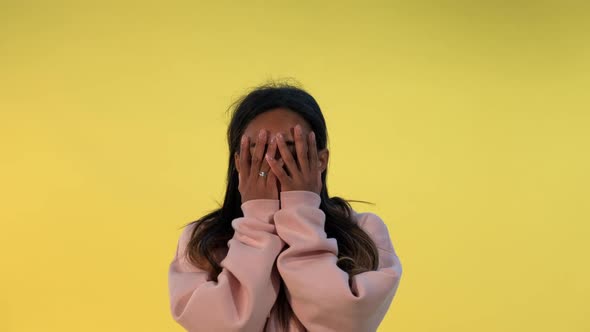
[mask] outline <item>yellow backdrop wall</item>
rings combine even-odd
[[[223,196],[228,154],[224,135],[228,120],[224,110],[247,89],[271,79],[293,78],[316,97],[326,116],[330,138],[329,186],[333,195],[375,202],[376,206],[352,203],[357,210],[377,212],[387,223],[404,270],[400,288],[379,331],[590,331],[588,251],[589,223],[590,29],[589,7],[582,2],[554,1],[509,1],[325,2],[248,3],[173,1],[150,2],[112,1],[0,1],[0,246],[2,269],[0,276],[0,331],[182,331],[169,314],[167,272],[182,225],[215,208]]]

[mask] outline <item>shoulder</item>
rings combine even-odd
[[[206,266],[205,269],[201,266],[196,265],[189,259],[188,254],[188,245],[192,237],[193,232],[197,224],[193,222],[185,226],[182,231],[179,237],[177,247],[176,255],[174,261],[179,271],[188,272],[201,272],[208,268],[207,262],[203,262]]]
[[[188,244],[192,236],[192,234],[196,226],[196,222],[194,222],[187,225],[183,228],[181,233],[178,239],[178,242],[177,253],[179,257],[183,257],[185,255]]]
[[[365,212],[359,213],[355,212],[354,214],[357,218],[358,225],[362,229],[372,238],[379,252],[379,269],[384,268],[394,268],[397,272],[400,276],[402,272],[401,261],[397,254],[390,236],[389,228],[382,218],[377,214],[370,212]]]
[[[389,227],[381,217],[375,213],[371,212],[359,212],[353,211],[353,214],[356,218],[358,226],[362,229],[369,234],[379,249],[395,254],[394,247],[390,236]]]

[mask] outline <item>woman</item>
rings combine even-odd
[[[179,239],[176,253],[169,270],[170,309],[174,320],[189,331],[246,331],[251,332],[274,331],[375,331],[389,308],[400,282],[402,267],[383,220],[372,212],[355,212],[345,199],[329,196],[326,183],[328,157],[326,125],[319,106],[313,97],[300,88],[285,84],[269,84],[258,87],[240,99],[234,109],[227,133],[230,153],[225,200],[220,208],[186,225]]]

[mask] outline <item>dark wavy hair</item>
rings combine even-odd
[[[233,103],[228,109],[233,109],[227,133],[227,139],[229,146],[229,154],[226,191],[223,205],[202,217],[183,226],[183,228],[195,223],[186,251],[190,262],[196,266],[209,272],[210,280],[216,280],[222,269],[219,264],[224,257],[218,257],[214,254],[219,250],[227,247],[227,242],[233,237],[234,231],[231,225],[232,220],[244,216],[241,207],[241,196],[238,189],[239,179],[235,166],[234,155],[240,149],[240,139],[249,123],[260,114],[278,108],[284,108],[296,113],[306,120],[315,134],[318,151],[326,148],[328,139],[326,124],[320,108],[315,99],[301,87],[288,83],[275,83],[271,82],[256,87]],[[322,184],[320,209],[325,213],[325,230],[329,238],[336,238],[338,247],[338,255],[337,266],[349,274],[349,285],[352,276],[366,271],[377,270],[379,263],[379,257],[377,247],[369,235],[357,225],[349,201],[353,201],[374,204],[365,201],[347,200],[340,197],[330,197],[326,185],[327,169],[321,174]],[[276,303],[279,322],[286,332],[289,321],[294,314],[286,296],[284,283],[281,278],[281,285]]]

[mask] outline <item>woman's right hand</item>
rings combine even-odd
[[[270,170],[270,166],[264,157],[268,133],[263,128],[257,137],[254,152],[250,157],[250,142],[248,136],[243,135],[241,140],[239,160],[239,184],[238,188],[241,195],[242,204],[249,200],[258,199],[279,199],[279,192],[278,181],[274,173]],[[269,153],[276,153],[276,143],[273,137],[269,146]],[[263,177],[259,175],[259,171],[264,171],[267,175]],[[279,165],[283,166],[283,160],[279,158]]]

